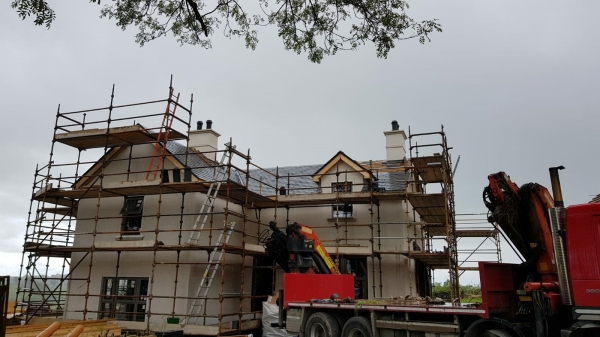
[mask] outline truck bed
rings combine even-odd
[[[410,305],[388,304],[374,304],[358,305],[354,303],[326,303],[304,302],[292,302],[288,303],[288,308],[309,308],[332,309],[342,309],[353,310],[358,309],[372,311],[382,311],[405,312],[421,313],[461,315],[476,315],[485,318],[489,318],[489,313],[487,309],[487,305],[482,304],[477,307],[462,305],[441,304],[439,305]]]

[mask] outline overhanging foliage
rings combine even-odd
[[[325,55],[333,55],[340,50],[354,50],[368,42],[374,43],[378,57],[385,59],[397,41],[416,38],[422,43],[429,41],[429,34],[442,31],[436,19],[417,22],[406,14],[408,3],[403,0],[255,0],[248,2],[233,0],[113,0],[101,9],[101,16],[116,20],[116,24],[123,30],[130,26],[137,26],[136,42],[141,45],[170,33],[182,44],[200,45],[205,48],[211,48],[211,39],[218,30],[222,30],[225,37],[239,37],[244,39],[247,48],[255,49],[258,43],[257,26],[275,25],[286,49],[297,53],[308,52],[308,59],[319,64]],[[56,18],[56,14],[46,0],[13,0],[12,5],[23,20],[32,15],[35,25],[44,25],[49,28]],[[90,0],[91,3],[100,4],[100,0]]]

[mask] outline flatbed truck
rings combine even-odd
[[[484,191],[484,201],[490,212],[490,221],[500,226],[525,259],[521,264],[479,262],[482,303],[477,305],[450,304],[444,305],[404,305],[400,303],[370,304],[353,301],[353,280],[351,275],[303,273],[284,273],[284,282],[280,297],[280,320],[278,326],[299,337],[480,337],[600,337],[600,202],[564,207],[557,171],[563,167],[550,168],[554,199],[543,186],[528,183],[520,188],[502,172],[488,176],[490,184]],[[347,304],[342,301],[314,301],[310,299],[328,298],[333,292],[340,299],[348,298]]]

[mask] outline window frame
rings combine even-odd
[[[331,215],[333,219],[339,218],[342,219],[349,219],[354,218],[353,205],[354,204],[335,204],[333,205],[332,206],[332,211]],[[340,207],[342,208],[340,211]]]
[[[122,215],[121,230],[121,235],[139,235],[142,225],[143,216],[144,200],[144,196],[126,196],[124,199],[124,203],[120,213]]]
[[[145,322],[146,316],[146,309],[149,284],[149,277],[103,277],[101,284],[101,294],[98,313],[98,319],[110,318],[115,320]],[[130,294],[127,290],[133,287],[133,292]],[[121,281],[125,281],[124,288],[120,285]],[[126,290],[125,294],[119,294],[121,290]],[[120,309],[124,305],[125,311]],[[131,282],[134,282],[134,286],[131,287]],[[128,306],[133,309],[129,310]],[[108,305],[108,310],[105,309]],[[143,285],[145,281],[145,288]]]
[[[352,185],[353,185],[351,181],[346,181],[342,182],[332,182],[331,185],[331,189],[332,193],[351,193],[352,191]]]

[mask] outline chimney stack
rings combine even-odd
[[[207,119],[206,124],[206,129],[202,129],[203,124],[202,120],[197,122],[197,130],[193,130],[189,132],[189,147],[193,148],[202,153],[208,158],[216,162],[216,152],[213,152],[218,150],[218,139],[220,134],[216,132],[212,129],[212,121]]]
[[[386,160],[402,160],[406,158],[405,140],[407,139],[406,135],[404,131],[399,129],[399,125],[397,121],[393,119],[392,124],[392,131],[385,131],[384,134],[386,138]]]

